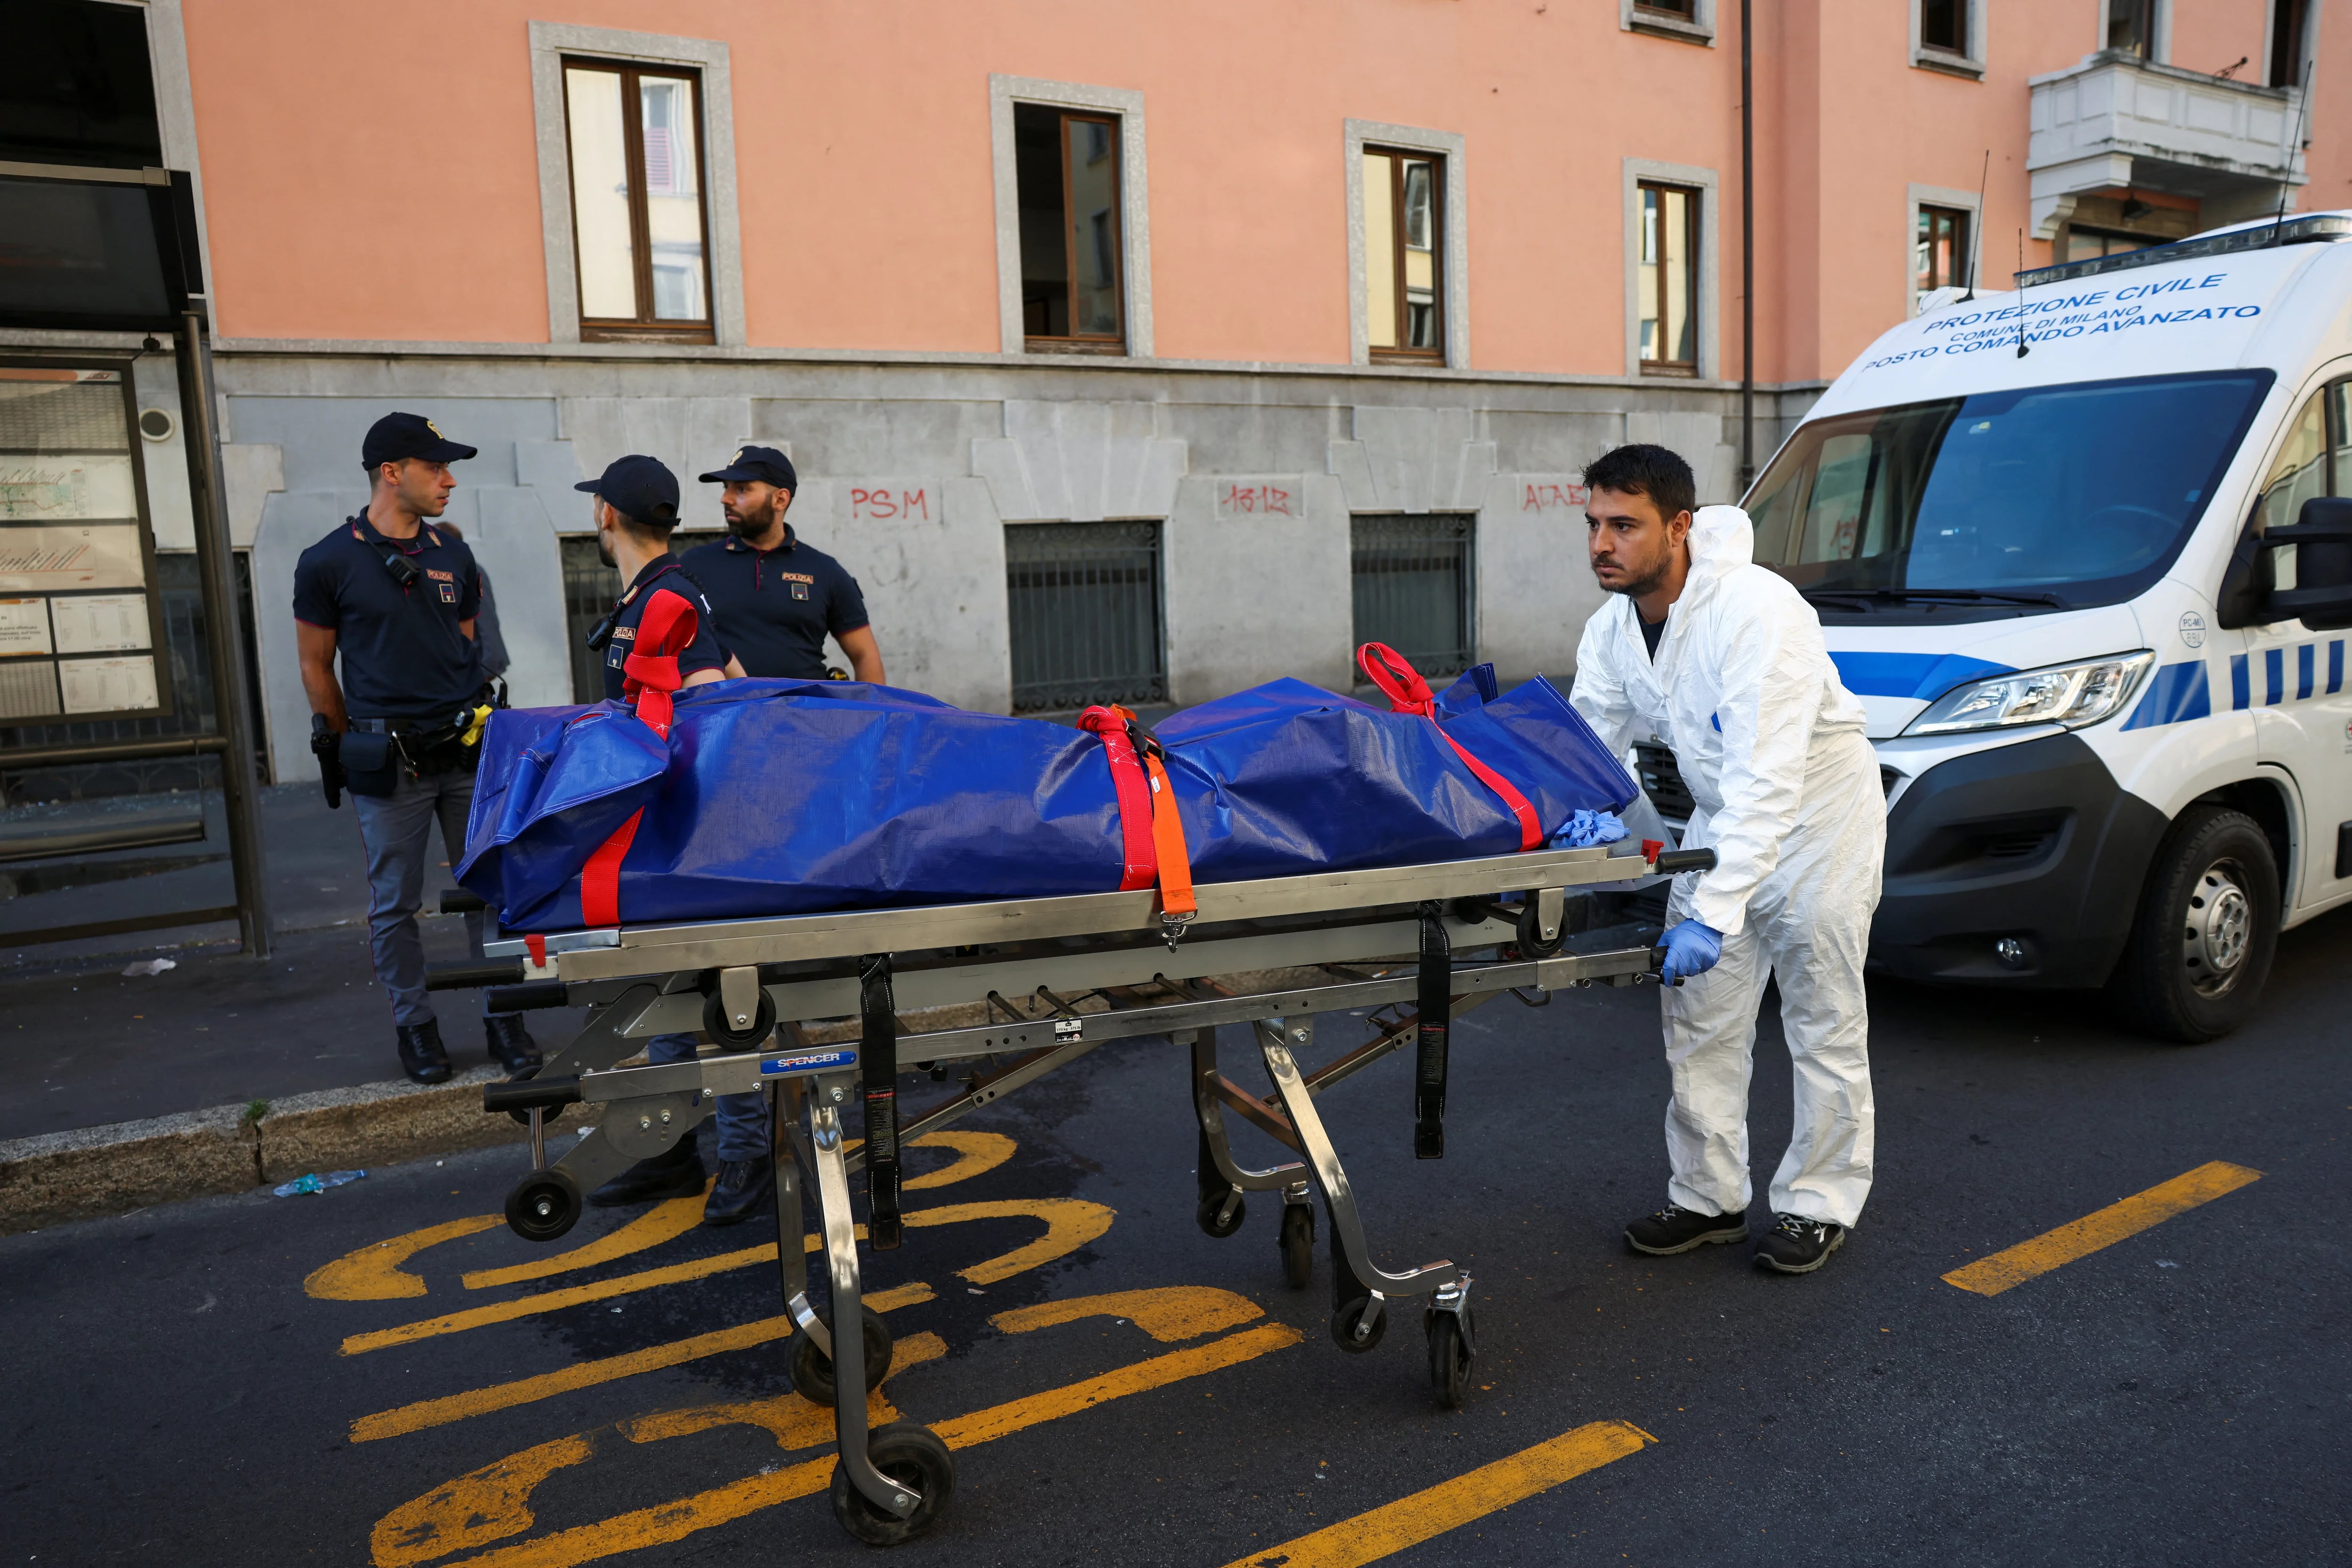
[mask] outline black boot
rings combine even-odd
[[[1665,1208],[1629,1223],[1624,1233],[1629,1248],[1637,1252],[1656,1256],[1678,1255],[1704,1245],[1735,1242],[1748,1239],[1746,1212],[1709,1217],[1672,1204]]]
[[[753,1160],[722,1161],[718,1178],[706,1202],[703,1224],[719,1228],[740,1222],[761,1211],[774,1187],[774,1168],[772,1161],[764,1157]]]
[[[708,1177],[693,1136],[689,1134],[669,1151],[641,1161],[593,1190],[587,1201],[596,1207],[617,1207],[699,1194]]]
[[[429,1019],[420,1024],[396,1026],[398,1052],[405,1075],[416,1083],[428,1084],[443,1082],[452,1078],[453,1071],[439,1036],[436,1020]]]
[[[492,1056],[510,1076],[534,1071],[542,1065],[542,1058],[521,1017],[516,1014],[485,1015],[484,1023],[487,1041]]]

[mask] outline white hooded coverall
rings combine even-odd
[[[1752,525],[1741,508],[1712,506],[1696,512],[1689,537],[1693,566],[1652,661],[1630,597],[1613,596],[1584,627],[1571,701],[1616,754],[1651,737],[1670,747],[1696,805],[1682,847],[1714,847],[1717,868],[1676,878],[1667,923],[1695,918],[1722,936],[1719,965],[1661,994],[1673,1095],[1666,1115],[1671,1203],[1706,1215],[1744,1212],[1752,1198],[1746,1113],[1758,1009],[1768,974],[1779,980],[1784,1031],[1794,1063],[1794,1135],[1769,1189],[1773,1211],[1853,1227],[1872,1186],[1874,1129],[1863,973],[1872,917],[1880,894],[1885,819],[1882,786],[1860,704],[1841,684],[1814,612],[1785,579],[1752,562]]]

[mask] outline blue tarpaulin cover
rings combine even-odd
[[[1122,885],[1122,836],[1110,766],[1099,737],[1054,722],[964,711],[917,693],[860,683],[747,679],[680,690],[667,739],[620,704],[499,711],[487,727],[459,883],[491,904],[509,931],[549,932],[583,925],[580,876],[592,852],[643,810],[618,874],[619,915],[631,925],[1096,893]],[[1157,725],[1198,883],[1508,854],[1522,847],[1518,820],[1460,760],[1437,726],[1532,801],[1548,837],[1580,810],[1621,810],[1637,795],[1635,783],[1553,685],[1539,676],[1502,695],[1484,665],[1439,695],[1436,719],[1388,712],[1289,678],[1181,711]]]

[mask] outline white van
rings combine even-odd
[[[2257,1007],[2279,932],[2352,898],[2352,701],[2344,628],[2352,627],[2352,212],[2225,228],[2161,247],[2027,272],[2019,291],[1948,299],[1885,334],[1831,386],[1751,488],[1757,560],[1788,576],[1817,610],[1845,684],[1864,704],[1890,805],[1885,891],[1874,930],[1872,963],[1906,977],[2027,988],[2102,987],[2147,1032],[2180,1040],[2210,1040],[2237,1026]]]

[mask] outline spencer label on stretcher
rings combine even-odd
[[[791,1075],[854,1068],[859,1059],[856,1050],[845,1049],[805,1053],[761,1061],[761,1071],[763,1075]]]

